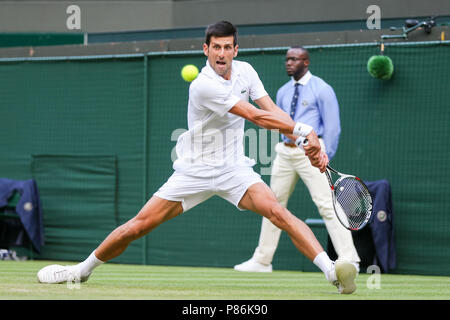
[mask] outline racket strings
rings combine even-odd
[[[365,187],[359,180],[352,178],[344,178],[336,183],[335,188],[335,192],[336,200],[345,214],[348,221],[348,224],[351,229],[358,229],[367,222],[367,218],[370,216],[372,208],[372,203],[370,194]]]

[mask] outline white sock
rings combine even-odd
[[[320,253],[314,258],[313,262],[316,266],[320,268],[320,269],[325,275],[328,280],[330,269],[331,271],[334,267],[333,261],[331,260],[325,251],[324,251]]]
[[[100,260],[95,256],[94,251],[90,255],[87,259],[79,264],[81,276],[89,276],[93,270],[95,268],[100,265],[104,263],[104,262]]]

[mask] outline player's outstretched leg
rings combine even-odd
[[[170,201],[153,196],[145,205],[136,216],[114,230],[108,236],[100,245],[86,260],[76,265],[71,266],[53,265],[47,266],[41,269],[37,274],[38,281],[42,283],[48,283],[81,282],[87,281],[92,272],[97,266],[118,256],[126,249],[131,242],[145,235],[162,223],[178,215],[184,211],[180,202]]]

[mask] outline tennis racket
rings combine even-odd
[[[355,176],[341,173],[327,165],[327,169],[325,173],[331,189],[333,206],[337,217],[341,224],[347,229],[353,231],[360,230],[366,226],[372,214],[372,197],[367,187],[362,180]],[[333,183],[331,172],[339,176],[339,178]],[[306,138],[302,143],[305,147],[308,143]]]
[[[327,170],[325,171],[331,190],[333,200],[333,204],[336,215],[341,224],[346,228],[353,231],[360,230],[367,225],[372,213],[372,198],[368,189],[361,179],[352,175],[340,173],[328,165],[327,166]],[[336,174],[340,177],[333,183],[332,177],[330,172]]]

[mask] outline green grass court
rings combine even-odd
[[[380,289],[368,289],[367,284],[370,274],[360,273],[357,278],[357,291],[351,295],[342,295],[326,281],[321,272],[275,271],[271,274],[249,273],[241,273],[229,268],[181,267],[169,266],[130,265],[107,263],[96,269],[89,281],[78,285],[59,284],[55,285],[41,284],[37,282],[36,274],[39,269],[49,264],[74,264],[69,262],[39,261],[0,261],[0,300],[36,300],[143,300],[450,300],[450,277],[383,274],[380,275]],[[368,281],[373,285],[377,283]]]

